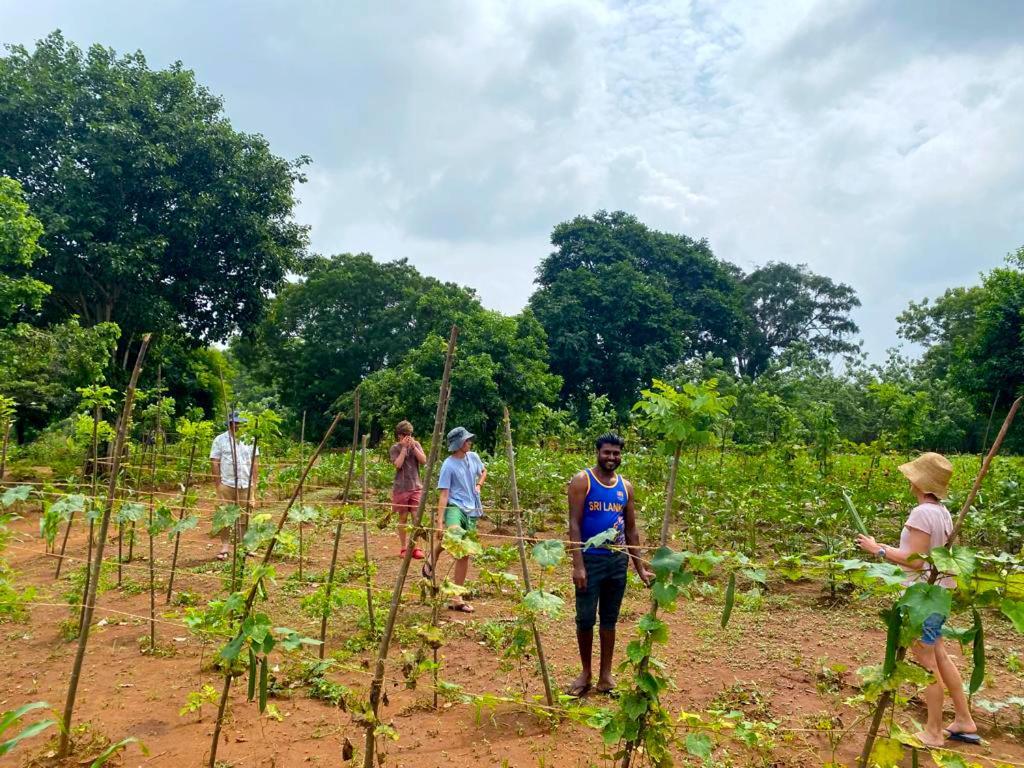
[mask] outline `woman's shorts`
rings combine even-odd
[[[924,621],[920,640],[923,645],[930,646],[934,646],[938,640],[942,637],[942,629],[945,622],[945,617],[939,613],[933,613]]]

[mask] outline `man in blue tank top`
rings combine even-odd
[[[568,489],[570,541],[583,543],[604,532],[609,532],[611,546],[572,546],[573,580],[575,586],[577,638],[583,672],[566,691],[571,695],[582,696],[591,689],[593,629],[599,611],[600,667],[596,690],[603,693],[611,692],[616,686],[611,673],[615,639],[615,628],[626,586],[628,565],[631,559],[642,582],[649,587],[654,576],[635,555],[640,540],[635,521],[633,486],[616,472],[621,462],[624,439],[609,432],[596,440],[597,462],[593,468],[584,470],[573,477]]]

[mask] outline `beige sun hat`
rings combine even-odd
[[[924,492],[933,494],[940,499],[946,498],[948,494],[948,488],[953,469],[951,462],[939,453],[927,452],[910,462],[900,465],[899,469],[913,485]]]

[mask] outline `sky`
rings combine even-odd
[[[98,42],[122,52],[141,50],[155,69],[179,60],[223,101],[236,128],[265,135],[277,155],[312,157],[296,218],[311,226],[311,249],[322,254],[369,251],[379,260],[406,258],[422,272],[476,288],[485,306],[513,314],[525,305],[555,224],[603,209],[629,211],[653,228],[707,239],[717,256],[748,270],[772,260],[799,263],[855,287],[863,305],[855,315],[868,356],[878,362],[898,340],[896,317],[912,301],[971,283],[1024,243],[1024,4],[1015,0],[779,0],[647,2],[431,0],[427,2],[160,0],[0,0],[0,42],[29,45],[57,27],[83,47]]]

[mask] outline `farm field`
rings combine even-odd
[[[832,485],[863,486],[871,460],[865,456],[837,455],[834,477],[824,482],[806,456],[768,481],[750,457],[731,453],[692,458],[683,473],[672,528],[673,548],[749,558],[737,581],[735,605],[728,626],[721,626],[725,577],[719,562],[664,616],[669,639],[655,651],[675,685],[661,700],[671,714],[739,712],[758,734],[750,747],[713,730],[710,765],[819,766],[831,761],[852,766],[864,738],[866,705],[846,703],[859,692],[858,669],[881,661],[886,635],[876,613],[885,601],[834,564],[853,556],[849,523],[835,497],[802,495]],[[596,693],[547,711],[530,641],[514,652],[522,615],[519,569],[507,504],[508,467],[496,459],[490,463],[488,510],[468,583],[476,614],[439,612],[439,677],[442,695],[435,711],[429,670],[408,688],[409,658],[424,643],[416,631],[431,624],[431,605],[422,601],[422,580],[410,574],[387,668],[381,718],[398,738],[381,740],[389,765],[604,765],[601,733],[586,723],[598,708],[614,708],[617,699]],[[214,561],[217,543],[207,532],[217,505],[205,480],[189,506],[201,521],[182,535],[171,605],[163,598],[172,554],[166,534],[156,538],[154,568],[157,592],[156,650],[149,651],[149,565],[141,533],[117,587],[116,542],[111,540],[74,721],[90,729],[76,736],[74,760],[88,762],[110,741],[134,736],[146,745],[148,757],[128,745],[124,765],[205,764],[222,676],[210,663],[224,638],[185,626],[191,611],[226,596],[231,564]],[[333,613],[327,637],[327,664],[320,666],[315,645],[270,653],[269,707],[263,715],[246,699],[245,676],[235,680],[217,758],[225,766],[338,765],[347,740],[360,763],[364,729],[353,717],[353,704],[366,700],[376,646],[369,634],[362,566],[362,505],[336,501],[346,465],[344,453],[326,456],[304,502],[323,511],[320,522],[305,525],[304,578],[299,580],[294,546],[274,562],[275,574],[258,609],[279,626],[316,638],[319,613],[310,607],[329,565],[334,525],[329,510],[344,519]],[[35,699],[60,704],[76,647],[65,636],[74,609],[68,607],[86,550],[85,525],[73,526],[60,581],[52,577],[57,558],[45,556],[37,500],[22,501],[4,552],[19,588],[34,587],[22,621],[0,625],[7,650],[0,685],[0,708]],[[537,539],[565,537],[559,485],[587,460],[586,454],[524,448],[519,452],[517,474],[527,524]],[[381,530],[387,492],[379,490],[390,468],[378,450],[367,460],[369,545],[378,632],[400,563],[391,521]],[[557,618],[538,618],[551,674],[562,688],[578,673],[568,564],[546,572],[531,560],[534,582],[567,601]],[[988,667],[979,700],[997,705],[1022,693],[1022,642],[1007,621],[992,617],[986,627]],[[978,710],[985,747],[965,749],[971,760],[1006,765],[1024,762],[1020,713],[1004,705],[994,714]],[[892,538],[905,507],[889,456],[879,460],[873,488],[855,495],[866,519]],[[623,463],[622,474],[635,479],[648,530],[656,526],[667,460],[642,452]],[[646,610],[650,596],[632,575],[620,625],[616,663]],[[292,469],[284,462],[268,468],[260,511],[279,515]],[[993,507],[1010,500],[1020,461],[997,462],[988,481]],[[1020,532],[997,525],[978,511],[986,526],[967,535],[1010,543]],[[153,499],[181,497],[173,482],[177,464],[168,460]],[[52,748],[34,743],[18,757],[22,763],[44,760]],[[905,724],[924,718],[920,702],[914,700],[897,715]],[[206,686],[206,701],[192,712],[178,713]],[[979,459],[965,455],[955,462],[965,477]],[[135,496],[145,504],[149,495],[142,475]],[[956,653],[966,680],[972,660]],[[733,494],[746,501],[730,506],[721,500]],[[680,760],[701,761],[680,749]]]

